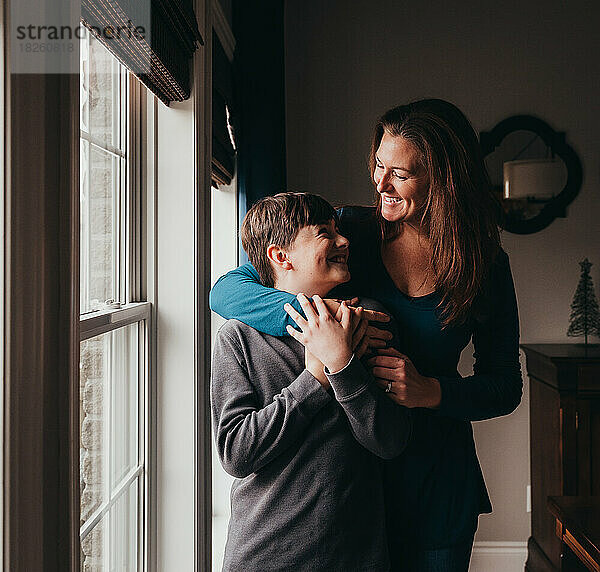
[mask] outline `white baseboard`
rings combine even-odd
[[[469,572],[523,572],[525,562],[527,558],[527,542],[495,541],[481,541],[474,543]]]

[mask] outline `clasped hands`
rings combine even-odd
[[[329,388],[329,383],[323,371],[325,365],[330,372],[336,372],[344,368],[348,363],[354,352],[360,358],[367,349],[368,342],[365,338],[368,327],[368,323],[363,308],[350,308],[345,301],[340,302],[335,315],[331,314],[325,301],[317,295],[313,296],[312,303],[304,294],[300,293],[296,296],[307,318],[303,317],[291,304],[285,304],[284,308],[300,328],[300,332],[288,324],[287,330],[290,335],[305,346],[305,362],[306,368],[325,388]]]
[[[408,357],[393,348],[386,347],[393,334],[370,325],[369,320],[379,322],[389,321],[389,317],[384,313],[352,306],[358,299],[353,299],[348,302],[329,299],[323,299],[316,295],[312,297],[312,302],[303,294],[298,294],[297,298],[306,316],[306,319],[289,304],[284,305],[286,311],[296,323],[300,331],[288,325],[287,332],[305,346],[305,367],[325,388],[329,388],[329,383],[323,371],[323,365],[331,372],[337,372],[345,367],[354,353],[358,359],[363,356],[368,349],[376,350],[377,354],[367,361],[377,385],[386,390],[386,395],[395,402],[406,407],[420,407],[437,408],[441,401],[441,387],[436,379],[420,375]]]

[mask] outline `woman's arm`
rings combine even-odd
[[[261,285],[258,273],[250,262],[227,273],[217,281],[211,290],[209,298],[209,304],[211,309],[226,319],[235,318],[259,331],[274,336],[287,336],[286,326],[294,324],[283,308],[285,303],[289,303],[300,312],[301,308],[295,296],[289,293]]]
[[[403,355],[394,348],[379,350],[379,354],[368,361],[379,388],[388,388],[388,397],[396,403],[408,407],[423,407],[437,410],[441,414],[470,421],[487,419],[511,413],[519,405],[522,394],[522,381],[519,357],[519,325],[515,292],[507,256],[503,251],[494,266],[488,283],[487,298],[488,317],[478,321],[473,334],[475,353],[474,375],[468,377],[448,376],[425,377],[420,374],[407,356]]]
[[[295,326],[295,323],[284,310],[284,306],[287,302],[303,315],[303,311],[295,295],[284,291],[261,285],[258,273],[251,263],[247,263],[231,271],[219,278],[211,290],[209,297],[209,305],[212,310],[226,319],[236,319],[264,333],[275,336],[288,336],[287,325]],[[375,348],[385,346],[386,333],[377,328],[369,327],[369,347]],[[364,315],[367,320],[378,322],[389,322],[389,316],[381,312],[369,310],[365,310]],[[325,301],[330,311],[335,314],[339,306],[339,302],[329,299]]]
[[[267,407],[259,408],[255,390],[244,365],[243,353],[236,338],[222,328],[217,336],[213,357],[211,388],[211,403],[216,446],[224,469],[233,476],[243,478],[258,471],[292,445],[302,439],[306,429],[316,415],[332,398],[319,382],[306,370],[281,391]]]
[[[522,379],[519,356],[519,324],[516,297],[508,257],[502,252],[490,277],[489,318],[478,323],[473,334],[475,353],[474,375],[465,378],[437,377],[441,387],[441,400],[439,411],[443,414],[472,421],[487,419],[511,413],[519,405],[522,395]]]

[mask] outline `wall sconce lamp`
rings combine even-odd
[[[531,202],[540,201],[545,202],[559,194],[564,187],[566,180],[566,174],[563,162],[554,158],[550,159],[528,159],[507,161],[503,163],[503,199],[527,199]]]

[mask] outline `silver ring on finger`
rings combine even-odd
[[[390,393],[392,388],[392,381],[389,381],[385,390],[385,393]]]

